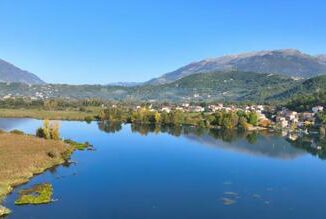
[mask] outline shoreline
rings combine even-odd
[[[57,110],[53,111],[40,109],[10,109],[0,108],[0,118],[21,118],[42,119],[58,120],[75,121],[96,121],[95,117],[98,115],[98,111],[86,112],[82,112],[74,110]]]
[[[15,188],[29,182],[32,178],[45,172],[50,169],[61,165],[68,161],[75,150],[81,150],[75,146],[73,142],[69,143],[59,140],[47,140],[39,138],[35,136],[9,133],[3,131],[0,135],[3,141],[0,144],[0,157],[3,161],[3,168],[0,167],[0,217],[9,214],[10,210],[6,208],[2,204],[7,195],[11,193]],[[86,144],[84,144],[84,145],[86,149]],[[21,156],[16,156],[18,154]]]

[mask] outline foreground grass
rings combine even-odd
[[[0,117],[3,118],[30,118],[41,119],[60,120],[80,120],[78,121],[84,120],[87,118],[92,119],[96,116],[97,116],[100,110],[101,109],[97,108],[94,107],[89,110],[85,112],[83,112],[75,110],[49,111],[40,109],[0,109]]]
[[[44,184],[40,184],[36,185],[32,188],[20,191],[19,196],[19,197],[15,202],[16,205],[20,205],[33,204],[31,205],[40,204],[46,204],[51,202],[52,200],[53,188],[51,184],[46,184],[48,183]]]
[[[41,173],[50,168],[63,163],[69,158],[71,154],[75,149],[73,145],[65,143],[63,141],[47,140],[27,135],[10,133],[0,132],[0,204],[3,197],[7,194],[16,186],[26,182],[36,174]],[[0,207],[1,210],[4,207]]]

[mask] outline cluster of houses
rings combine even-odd
[[[275,117],[276,122],[280,127],[284,129],[289,128],[289,129],[294,128],[302,128],[315,125],[317,113],[322,112],[323,112],[324,108],[323,106],[316,106],[312,108],[311,112],[305,112],[299,113],[295,111],[287,110],[289,109],[284,108],[280,111],[279,111]]]
[[[185,103],[177,105],[165,105],[153,108],[151,104],[149,108],[152,110],[169,113],[173,110],[178,110],[184,112],[195,112],[199,113],[204,112],[211,113],[219,111],[232,112],[243,111],[247,113],[250,112],[254,112],[256,113],[261,124],[275,124],[276,127],[283,129],[289,129],[303,128],[315,125],[316,117],[317,113],[323,112],[324,108],[323,106],[316,106],[311,109],[311,112],[303,112],[301,113],[294,111],[289,110],[285,108],[279,111],[277,111],[269,106],[259,105],[242,106],[228,105],[226,106],[221,103],[217,104],[212,104],[205,107],[198,105],[192,105],[188,103]],[[270,116],[265,116],[268,114]]]
[[[261,114],[264,110],[264,106],[262,105],[239,107],[232,105],[224,106],[222,103],[214,105],[209,105],[205,107],[198,105],[192,105],[188,103],[184,103],[180,105],[176,105],[162,106],[159,110],[159,111],[164,112],[169,112],[173,110],[179,110],[183,112],[198,112],[196,113],[205,112],[215,112],[219,111],[234,112],[239,111],[239,110],[247,112],[254,111]]]

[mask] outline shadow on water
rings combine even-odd
[[[26,122],[26,120],[19,119],[15,119],[7,118],[9,119],[2,118],[4,119],[0,119],[0,129],[5,130],[10,130],[17,127],[18,126]]]
[[[294,136],[284,137],[268,131],[258,132],[247,132],[239,130],[229,130],[209,129],[191,126],[171,126],[135,124],[131,124],[131,131],[134,133],[138,133],[144,136],[151,134],[165,133],[177,137],[183,137],[188,139],[210,147],[233,151],[247,154],[255,156],[262,156],[280,159],[293,159],[301,156],[307,153],[307,152],[321,159],[326,159],[326,139],[317,135],[312,135]],[[123,127],[123,124],[114,122],[103,121],[98,123],[99,129],[107,133],[115,133],[121,131]]]

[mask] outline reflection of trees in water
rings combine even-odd
[[[182,133],[182,129],[184,129],[180,126],[174,126],[153,124],[149,124],[149,125],[133,123],[132,125],[131,123],[131,129],[133,133],[137,132],[138,133],[145,136],[149,134],[150,133],[167,133],[174,136],[180,136]]]
[[[120,131],[121,129],[122,131],[122,123],[120,122],[113,122],[105,121],[102,121],[98,122],[98,125],[99,129],[105,132],[110,133],[115,133]]]
[[[215,139],[220,139],[226,142],[232,142],[236,140],[241,139],[247,138],[249,142],[254,144],[257,140],[257,133],[247,133],[242,131],[232,130],[226,130],[210,129],[198,127],[190,126],[159,125],[155,124],[149,125],[139,124],[133,123],[135,124],[131,124],[131,128],[132,132],[136,132],[146,136],[150,133],[166,133],[174,136],[189,135],[194,135],[198,137],[201,137],[205,135],[209,135]]]
[[[132,124],[131,127],[133,132],[137,132],[143,135],[153,132],[167,133],[174,136],[183,136],[191,140],[207,146],[226,149],[257,156],[264,156],[282,159],[290,159],[302,155],[304,151],[302,151],[290,146],[284,139],[278,137],[273,133],[263,133],[247,132],[239,130],[231,130],[209,129],[191,126],[171,126],[167,125],[161,126],[151,126],[140,124]]]
[[[318,157],[319,158],[325,160],[326,158],[326,140],[323,136],[317,135],[303,135],[294,140],[288,139],[286,140],[289,142],[295,147],[304,149],[305,150],[311,154]]]
[[[188,137],[206,144],[227,148],[218,142],[214,142],[214,139],[227,143],[238,142],[236,145],[229,145],[226,147],[241,151],[246,151],[253,154],[262,154],[266,156],[273,156],[287,158],[292,158],[303,153],[297,149],[302,149],[322,159],[326,159],[326,140],[318,135],[314,136],[306,136],[300,137],[295,140],[286,139],[286,142],[283,137],[278,137],[275,133],[265,132],[247,132],[239,130],[230,130],[210,129],[191,126],[182,126],[150,124],[141,124],[133,123],[130,130],[134,133],[139,133],[144,136],[148,135],[150,133],[166,133],[177,137],[182,136]],[[122,130],[122,123],[104,121],[98,122],[99,129],[108,133],[114,133]],[[276,141],[281,141],[284,143],[274,142],[271,138],[280,139]],[[281,143],[282,147],[274,147],[274,146]],[[238,143],[244,141],[247,142],[246,145]],[[270,142],[264,142],[269,138]],[[283,144],[288,141],[289,145]],[[295,146],[291,149],[290,145]],[[265,137],[265,141],[261,139]]]

